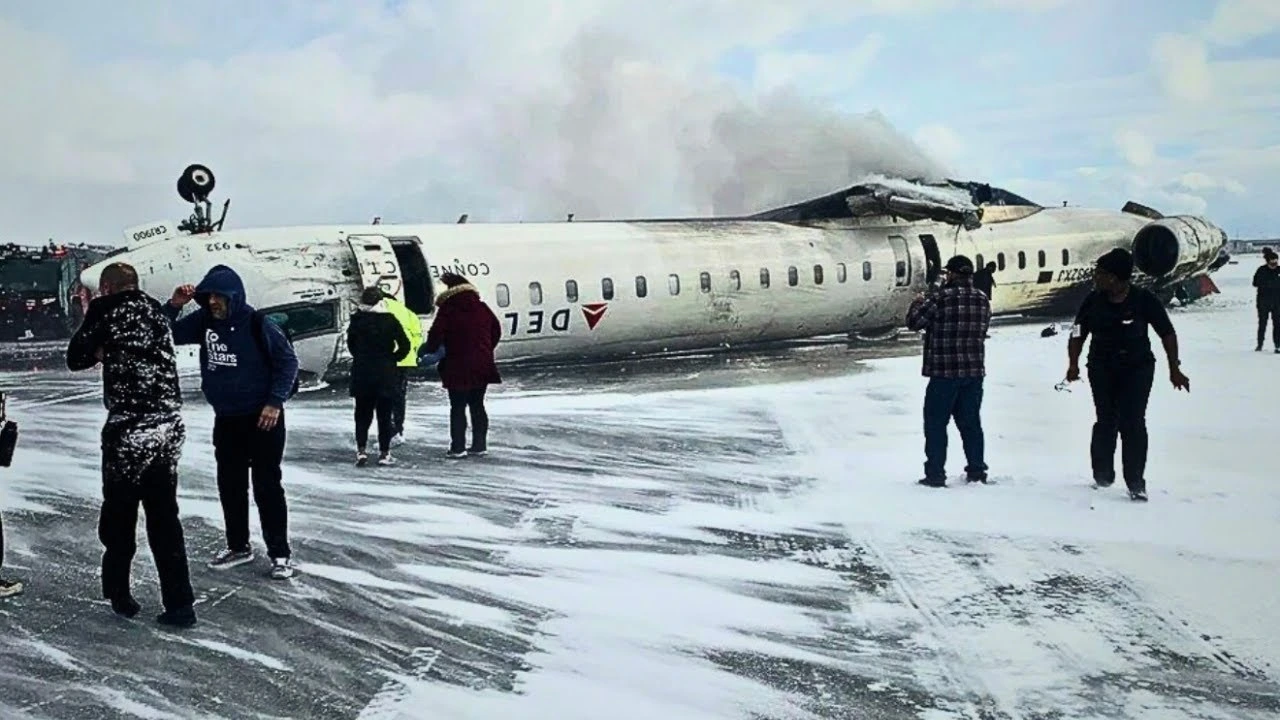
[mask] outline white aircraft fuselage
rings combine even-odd
[[[908,221],[881,216],[797,222],[733,219],[280,227],[182,233],[172,221],[151,223],[126,230],[129,248],[83,271],[82,282],[94,289],[103,266],[120,260],[136,267],[144,291],[165,300],[178,284],[197,283],[213,265],[228,265],[243,277],[249,303],[266,312],[292,335],[306,381],[339,377],[350,364],[343,333],[362,287],[379,284],[408,305],[429,329],[443,272],[465,275],[502,321],[504,336],[496,351],[499,361],[590,361],[656,353],[732,347],[837,334],[878,333],[901,327],[912,297],[926,288],[950,256],[963,253],[977,264],[996,261],[993,314],[1070,315],[1091,286],[1094,261],[1113,247],[1133,248],[1139,269],[1157,286],[1204,274],[1226,241],[1224,233],[1203,219],[1191,217],[1152,219],[1124,212],[1068,207],[987,206],[977,229],[928,220]]]

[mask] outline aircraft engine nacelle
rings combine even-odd
[[[1172,216],[1156,220],[1144,226],[1135,234],[1132,246],[1135,268],[1149,277],[1159,278],[1179,270],[1197,266],[1206,267],[1218,257],[1220,249],[1225,245],[1226,237],[1222,230],[1202,218],[1191,216]]]

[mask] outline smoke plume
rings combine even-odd
[[[671,74],[628,49],[621,37],[596,31],[580,35],[564,54],[564,77],[494,99],[491,112],[472,128],[479,133],[468,159],[458,161],[459,172],[491,188],[492,195],[460,197],[456,177],[431,184],[436,205],[442,194],[471,205],[458,209],[503,208],[498,212],[473,214],[473,220],[555,220],[572,211],[581,219],[751,213],[837,190],[869,175],[939,178],[945,170],[877,112],[846,115],[788,89],[757,99],[726,81],[704,76]]]

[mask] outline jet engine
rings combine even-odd
[[[1202,218],[1191,216],[1171,216],[1155,220],[1141,228],[1134,236],[1132,250],[1136,269],[1149,277],[1158,278],[1177,271],[1198,267],[1205,268],[1217,258],[1226,241],[1226,235],[1222,230]]]

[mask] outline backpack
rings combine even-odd
[[[265,314],[256,308],[252,314],[250,328],[255,344],[265,363],[271,367],[271,357],[266,342],[264,324],[266,319]],[[291,399],[298,392],[300,385],[299,377],[301,373],[297,373],[286,399]],[[281,328],[282,334],[288,347],[293,348],[293,344],[288,332]],[[208,318],[207,311],[201,311],[206,313],[203,317],[206,331]],[[202,344],[201,351],[203,356],[204,348]]]

